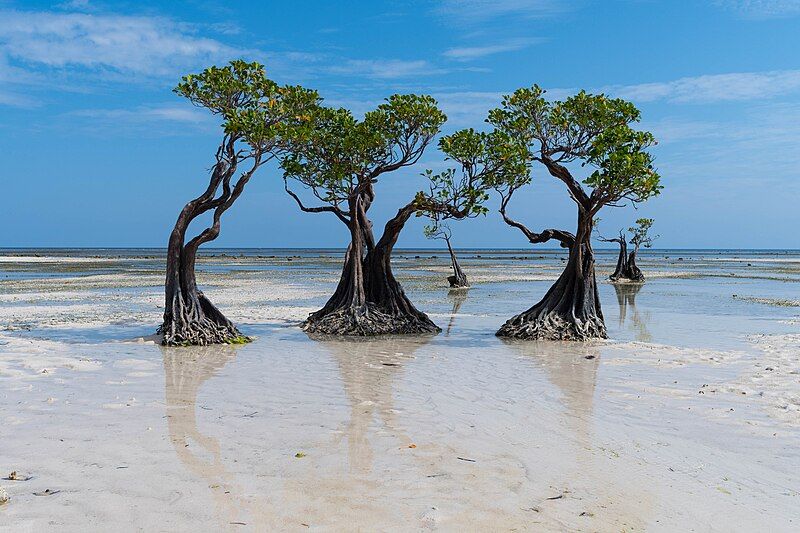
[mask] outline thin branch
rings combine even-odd
[[[306,207],[298,196],[292,191],[290,189],[288,185],[288,180],[284,177],[285,186],[285,190],[296,202],[301,210],[305,212],[315,213],[324,212],[330,212],[335,214],[345,225],[350,226],[350,219],[348,219],[346,215],[340,208],[333,206]]]

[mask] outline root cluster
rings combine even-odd
[[[165,319],[156,333],[162,336],[161,344],[167,346],[203,346],[215,344],[244,344],[252,340],[244,335],[199,291],[196,300],[188,300],[193,303],[188,305],[179,292],[172,301],[171,312],[165,315]]]
[[[601,317],[595,316],[584,320],[574,317],[566,317],[554,312],[535,314],[523,313],[510,319],[497,331],[496,336],[532,340],[559,340],[582,341],[600,338],[607,338],[607,333],[605,325]]]
[[[321,316],[313,314],[300,326],[307,333],[354,336],[370,336],[388,334],[406,334],[437,333],[442,330],[425,315],[397,314],[387,313],[374,304],[369,303],[359,307],[348,307],[337,309]]]

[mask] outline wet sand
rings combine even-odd
[[[25,481],[0,480],[11,499],[0,507],[0,529],[12,531],[384,530],[649,531],[794,531],[800,520],[800,312],[790,301],[797,299],[800,268],[798,256],[725,257],[648,258],[642,268],[653,276],[644,287],[601,285],[603,308],[612,341],[584,344],[502,341],[492,335],[503,320],[535,302],[559,272],[558,255],[465,258],[474,289],[449,293],[444,286],[445,257],[398,259],[398,270],[413,301],[444,329],[437,337],[358,340],[310,339],[295,326],[331,292],[338,267],[335,257],[206,258],[200,276],[211,298],[257,340],[248,346],[166,349],[147,339],[161,313],[159,259],[105,257],[89,260],[3,258],[6,276],[0,282],[0,477],[16,470]],[[613,253],[599,265],[601,274],[613,266]]]

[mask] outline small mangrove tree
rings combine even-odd
[[[469,288],[469,283],[466,275],[461,268],[456,255],[451,244],[452,232],[448,224],[445,222],[434,219],[432,223],[428,225],[424,228],[424,234],[429,239],[444,240],[448,250],[453,274],[447,277],[450,287],[455,289],[462,288]]]
[[[636,264],[636,258],[641,247],[647,248],[651,248],[653,241],[658,237],[649,235],[649,233],[655,219],[641,218],[636,220],[636,226],[628,228],[628,232],[631,236],[629,241],[626,233],[622,230],[619,231],[619,236],[615,238],[599,238],[604,242],[614,242],[618,244],[620,248],[618,259],[614,272],[609,276],[609,280],[613,282],[632,282],[643,283],[645,278],[642,272]],[[634,245],[634,250],[628,253],[627,243]]]

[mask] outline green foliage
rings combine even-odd
[[[648,234],[654,223],[654,219],[650,218],[640,218],[636,220],[636,226],[628,228],[628,232],[632,235],[629,242],[635,245],[637,249],[641,246],[647,248],[651,248],[654,240],[658,238],[658,235],[652,236]]]
[[[653,167],[653,156],[645,150],[656,143],[651,133],[633,130],[625,124],[607,129],[597,136],[590,148],[587,162],[597,169],[582,182],[600,192],[610,203],[625,198],[635,202],[642,202],[659,194],[662,188],[659,175]]]
[[[211,66],[200,73],[185,76],[173,91],[186,98],[195,105],[209,110],[212,114],[220,116],[225,133],[232,139],[245,141],[256,151],[269,151],[279,147],[288,130],[302,125],[310,120],[310,112],[317,104],[319,98],[316,92],[299,86],[281,86],[267,77],[264,67],[260,63],[235,60],[223,67]]]
[[[312,189],[321,200],[334,204],[347,200],[358,178],[358,173],[363,170],[370,140],[365,139],[358,134],[359,124],[348,110],[318,106],[311,113],[309,122],[286,133],[291,148],[281,162],[285,177],[293,178]]]
[[[654,137],[648,132],[634,130],[630,125],[640,120],[640,112],[632,103],[601,94],[595,95],[583,91],[562,101],[549,101],[544,98],[545,91],[535,85],[530,88],[522,88],[505,97],[500,108],[491,110],[487,121],[519,142],[527,146],[532,160],[541,162],[553,173],[557,173],[562,181],[571,182],[573,178],[563,165],[576,161],[595,169],[581,182],[594,190],[590,196],[593,208],[626,199],[636,203],[661,193],[660,177],[653,167],[653,157],[647,150],[656,143]]]
[[[316,197],[325,202],[336,206],[347,201],[355,192],[358,187],[365,188],[376,182],[380,175],[416,163],[426,147],[446,120],[446,116],[438,109],[436,102],[431,96],[407,95],[393,95],[359,121],[347,109],[335,109],[318,105],[309,114],[310,120],[286,133],[291,149],[282,162],[285,178],[296,180],[312,190]]]
[[[489,132],[477,132],[473,129],[465,129],[443,137],[439,140],[439,148],[446,156],[446,160],[451,160],[458,164],[458,169],[450,168],[440,173],[434,173],[428,169],[423,175],[429,180],[429,190],[425,192],[421,191],[417,194],[416,201],[418,209],[417,216],[428,216],[435,222],[448,218],[466,218],[485,214],[489,211],[484,204],[489,197],[488,190],[500,184],[525,182],[529,179],[527,153],[525,147],[514,140],[506,133],[496,130]]]
[[[432,240],[437,239],[447,240],[451,238],[452,234],[450,227],[445,221],[434,219],[431,223],[425,226],[423,230],[425,237]]]

